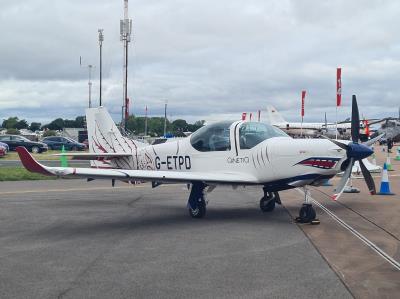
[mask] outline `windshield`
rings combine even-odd
[[[73,143],[77,142],[76,141],[68,137],[65,137],[63,138]]]
[[[240,148],[243,149],[250,149],[252,148],[261,142],[267,139],[274,137],[290,137],[281,130],[273,126],[264,123],[256,122],[246,122],[241,125],[239,130]]]
[[[211,151],[227,151],[231,149],[230,138],[230,128],[232,121],[227,122],[220,122],[202,127],[191,135],[190,140],[191,144],[196,150],[204,152]]]
[[[30,142],[32,140],[27,139],[26,137],[20,136],[12,136],[11,140],[18,140],[23,141],[27,142],[26,141]]]

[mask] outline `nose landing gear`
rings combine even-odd
[[[305,188],[304,186],[303,191],[305,195],[305,202],[302,206],[299,212],[299,216],[294,220],[299,223],[309,223],[315,225],[320,224],[320,222],[316,217],[316,212],[311,203],[309,192],[306,187]]]

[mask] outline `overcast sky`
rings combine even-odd
[[[400,1],[357,0],[316,1],[306,0],[248,0],[244,1],[226,0],[162,0],[130,0],[128,13],[133,20],[134,41],[130,44],[128,94],[133,101],[133,114],[143,116],[145,104],[149,106],[149,115],[162,115],[164,102],[168,100],[170,119],[184,118],[190,121],[201,119],[240,118],[241,112],[250,112],[265,108],[267,104],[274,105],[288,120],[299,121],[301,89],[307,90],[305,121],[324,121],[323,113],[327,112],[329,122],[335,119],[336,67],[342,67],[343,106],[339,110],[339,119],[350,117],[350,100],[352,94],[357,94],[361,113],[368,117],[396,115],[400,104]],[[14,115],[32,121],[46,122],[57,117],[72,118],[83,114],[88,101],[87,68],[79,66],[79,56],[83,57],[83,65],[96,64],[93,76],[93,103],[98,106],[99,86],[98,28],[104,28],[103,61],[103,102],[112,113],[115,120],[119,120],[122,101],[122,44],[119,39],[119,21],[123,16],[123,0],[26,0],[22,1],[0,0],[0,120]]]

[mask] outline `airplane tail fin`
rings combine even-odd
[[[89,151],[91,153],[97,153],[101,154],[112,153],[117,153],[121,154],[123,153],[135,155],[138,148],[144,146],[145,144],[139,142],[123,136],[122,135],[105,107],[99,107],[97,108],[90,108],[86,109],[86,120],[88,133]],[[114,165],[106,160],[97,161],[99,160],[91,160],[91,167],[109,167]]]
[[[271,123],[269,124],[284,123],[286,122],[284,118],[281,115],[273,106],[269,105],[267,107],[267,113],[268,121]]]

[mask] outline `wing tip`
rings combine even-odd
[[[37,162],[27,150],[26,148],[22,146],[18,146],[16,149],[17,152],[23,165],[28,171],[33,172],[34,172],[46,175],[52,175],[52,173],[51,173],[44,168],[41,164]]]

